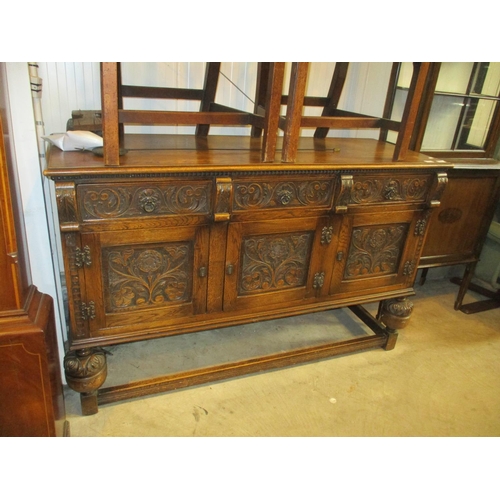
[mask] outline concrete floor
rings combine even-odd
[[[500,436],[500,309],[469,315],[454,311],[453,306],[458,288],[446,279],[432,279],[430,272],[429,279],[423,287],[417,285],[412,318],[407,328],[401,331],[395,349],[391,351],[377,349],[162,394],[100,406],[97,415],[81,416],[78,395],[71,391],[66,392],[67,415],[71,436],[184,436],[331,436],[383,436]],[[108,359],[109,373],[106,385],[114,385],[175,369],[199,365],[200,361],[225,360],[244,353],[259,354],[270,330],[278,340],[265,349],[279,349],[279,340],[299,347],[304,332],[308,332],[308,341],[322,341],[329,335],[361,334],[364,327],[356,323],[346,311],[336,311],[210,332],[196,336],[190,335],[114,347]],[[464,303],[480,299],[477,294],[467,293]],[[197,357],[185,342],[196,342]]]

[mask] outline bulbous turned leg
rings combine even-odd
[[[107,374],[107,365],[106,354],[101,349],[95,348],[88,348],[70,352],[65,357],[64,364],[66,379],[69,387],[75,391],[80,393],[82,412],[83,415],[90,415],[98,412],[97,395],[97,391],[105,381]]]
[[[404,297],[382,301],[379,311],[378,318],[386,327],[388,338],[385,348],[387,350],[393,349],[396,343],[398,332],[398,330],[406,327],[410,319],[413,309],[413,303],[405,297]]]

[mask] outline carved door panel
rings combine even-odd
[[[82,235],[84,248],[89,248],[88,254],[91,261],[86,268],[87,297],[81,314],[86,317],[92,336],[121,334],[136,330],[139,324],[153,328],[158,325],[179,323],[187,316],[203,313],[206,306],[208,251],[208,226],[189,227],[95,233]]]
[[[335,254],[331,256],[334,260],[332,277],[329,294],[358,294],[364,291],[368,293],[403,288],[412,285],[417,271],[418,260],[422,245],[428,213],[407,211],[374,214],[344,215],[339,235],[339,243]]]
[[[294,301],[316,296],[325,278],[321,268],[326,246],[321,244],[323,229],[328,227],[328,217],[319,218],[287,219],[276,221],[241,223],[233,223],[229,224],[224,295],[224,310],[229,310],[272,307],[276,304],[290,303]]]

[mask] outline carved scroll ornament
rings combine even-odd
[[[251,181],[246,182],[240,181],[235,182],[233,207],[236,210],[263,209],[285,207],[308,206],[328,206],[330,202],[334,183],[333,179],[323,179],[319,180],[300,180],[283,182]]]
[[[79,191],[81,199],[83,217],[85,220],[92,219],[108,219],[146,215],[208,214],[210,210],[210,183],[175,184],[162,186],[131,186],[127,185],[121,186],[114,185],[104,186],[80,186]]]
[[[419,178],[411,177],[400,177],[396,178],[388,177],[379,177],[373,176],[355,180],[351,190],[350,203],[356,204],[375,203],[385,201],[413,201],[424,200],[429,187],[429,176]]]

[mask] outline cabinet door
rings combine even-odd
[[[411,286],[415,277],[425,226],[425,215],[419,212],[409,211],[399,211],[374,214],[347,215],[343,217],[336,254],[332,255],[332,277],[329,294],[357,295],[364,293],[383,292]]]
[[[229,224],[224,295],[224,311],[272,307],[277,304],[287,304],[309,297],[314,297],[318,288],[317,282],[321,277],[321,266],[326,246],[321,244],[322,233],[328,222],[328,218],[287,219],[276,221],[240,223]]]
[[[206,270],[208,263],[208,229],[205,225],[196,227],[164,228],[153,230],[122,231],[116,232],[111,231],[82,235],[83,245],[90,248],[91,264],[85,268],[86,300],[82,312],[87,318],[91,336],[120,334],[137,331],[138,325],[143,325],[153,329],[158,326],[179,323],[188,316],[204,313],[206,305]]]
[[[479,257],[481,246],[490,223],[494,208],[498,200],[499,178],[497,173],[480,170],[473,172],[469,170],[457,169],[451,173],[439,207],[434,210],[430,220],[428,233],[423,251],[421,264],[451,264],[470,261]]]

